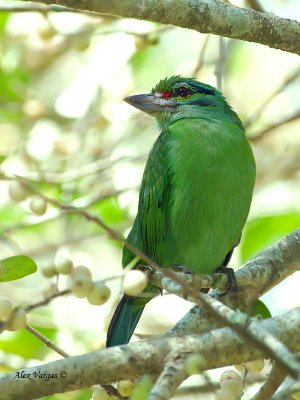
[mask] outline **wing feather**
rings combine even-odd
[[[168,221],[171,186],[170,173],[168,154],[168,145],[162,133],[154,145],[152,150],[149,155],[143,177],[140,192],[138,211],[133,227],[128,236],[127,240],[156,261],[157,263],[162,264],[164,256],[164,244],[168,231]],[[126,265],[134,257],[130,251],[124,248],[123,253],[123,265]]]

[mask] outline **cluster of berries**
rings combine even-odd
[[[0,322],[5,324],[5,327],[7,330],[14,331],[21,329],[26,327],[27,322],[26,314],[25,310],[18,308],[14,308],[12,302],[8,299],[1,299],[0,302]]]
[[[22,182],[15,180],[10,183],[9,188],[9,194],[12,200],[19,202],[26,200],[29,196],[29,194],[26,188]],[[37,215],[44,215],[47,210],[47,201],[43,198],[38,196],[36,197],[35,197],[30,200],[29,207],[32,212],[33,213]]]
[[[240,400],[243,394],[243,380],[241,375],[234,370],[227,370],[220,376],[220,390],[216,393],[215,400]],[[205,369],[206,365],[206,361],[204,357],[200,354],[192,354],[186,358],[185,367],[187,375],[191,375],[195,374],[200,373]],[[253,373],[260,372],[264,367],[264,360],[260,359],[254,361],[248,362],[240,365],[236,365],[235,368],[243,375],[246,373]]]

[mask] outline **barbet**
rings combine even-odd
[[[218,269],[226,266],[234,248],[238,243],[249,212],[255,180],[255,161],[242,124],[239,118],[219,91],[213,87],[189,78],[174,76],[160,81],[149,94],[136,95],[125,98],[126,102],[135,107],[156,117],[160,129],[160,133],[149,155],[144,172],[139,197],[138,212],[127,240],[162,267],[180,265],[186,267],[195,273],[211,273]],[[108,330],[107,347],[128,343],[145,306],[151,297],[133,297],[124,295],[115,312]],[[136,257],[124,246],[122,263],[124,267]],[[149,285],[144,292],[154,292],[159,290]]]

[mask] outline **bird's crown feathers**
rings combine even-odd
[[[152,93],[161,93],[168,92],[172,93],[174,87],[178,87],[182,84],[188,86],[191,91],[195,93],[199,93],[219,97],[223,97],[221,93],[217,89],[212,86],[197,81],[193,78],[188,78],[177,75],[162,79],[152,90]]]

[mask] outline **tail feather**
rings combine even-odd
[[[149,298],[133,297],[124,294],[115,311],[109,326],[107,336],[106,346],[109,347],[128,343],[131,337],[140,318],[144,308],[146,304],[149,300]]]

